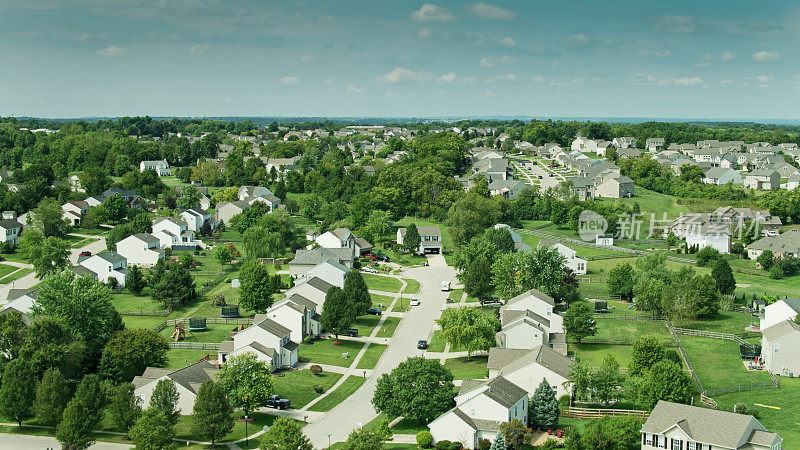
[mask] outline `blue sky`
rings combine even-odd
[[[0,4],[0,114],[56,117],[148,115],[479,116],[492,115],[800,119],[800,3],[787,1],[694,0],[650,1],[438,1],[431,3],[386,0],[281,2],[245,0],[3,0]]]

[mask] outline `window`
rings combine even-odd
[[[696,442],[692,441],[688,441],[687,444],[687,450],[698,450]]]
[[[774,345],[774,353],[779,353],[780,344],[776,343]]]
[[[643,439],[642,444],[645,445],[652,445],[652,436],[646,433],[643,433],[642,437]]]
[[[675,439],[671,439],[671,450],[683,450],[683,441]]]

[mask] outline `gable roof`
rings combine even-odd
[[[548,295],[536,289],[532,289],[508,300],[505,305],[501,308],[501,312],[508,308],[507,307],[530,296],[531,296],[545,302],[551,306],[555,306],[555,300]]]
[[[481,393],[505,407],[509,408],[513,406],[522,398],[527,396],[527,392],[523,389],[501,375],[489,381],[472,380],[464,387],[465,379],[459,391],[459,395],[468,393],[485,386],[486,390]]]
[[[763,330],[762,333],[763,338],[767,341],[773,341],[792,333],[800,332],[800,326],[792,320],[784,320],[769,327]]]
[[[264,330],[277,337],[282,338],[289,334],[292,331],[270,319],[265,319],[254,325]]]
[[[348,248],[327,248],[320,247],[309,250],[298,250],[295,255],[295,258],[287,264],[304,265],[317,265],[330,259],[333,259],[339,261],[348,261],[352,259],[352,250]]]
[[[142,376],[134,378],[133,382],[135,389],[165,376],[169,378],[179,385],[196,394],[199,388],[200,384],[207,380],[214,380],[215,376],[219,369],[207,361],[203,360],[177,370],[150,367],[146,368]]]
[[[789,252],[796,253],[800,251],[800,229],[790,229],[783,233],[776,236],[770,236],[764,237],[754,242],[747,246],[748,249],[763,250],[770,250],[774,252],[783,253]]]

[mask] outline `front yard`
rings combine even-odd
[[[362,274],[364,280],[367,285],[368,289],[385,292],[396,292],[400,291],[402,285],[400,281],[392,277],[379,275],[375,274],[366,273]]]
[[[478,356],[474,356],[468,361],[466,357],[460,358],[455,358],[447,359],[444,366],[450,370],[453,374],[454,379],[458,380],[469,379],[482,379],[488,377],[488,370],[486,366],[488,358],[485,354]]]
[[[314,399],[322,395],[340,379],[342,375],[337,373],[329,372],[324,372],[318,376],[313,375],[309,370],[293,370],[277,374],[274,378],[274,392],[284,398],[291,400],[291,408],[300,409]],[[315,384],[320,386],[324,389],[321,393],[317,393],[314,389]]]
[[[362,342],[340,340],[342,345],[334,345],[332,339],[319,340],[309,345],[301,344],[299,348],[298,353],[300,358],[308,358],[311,363],[326,364],[344,367],[349,367],[353,360],[364,345]],[[343,352],[348,354],[346,358],[342,356]]]

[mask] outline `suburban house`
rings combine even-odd
[[[273,195],[263,195],[265,196],[252,197],[248,197],[240,201],[242,201],[249,205],[252,205],[257,202],[263,203],[269,207],[269,211],[271,212],[278,208],[280,204],[280,199]]]
[[[592,198],[594,189],[594,181],[586,177],[578,176],[567,179],[569,186],[570,194],[576,196],[581,201],[589,200]]]
[[[308,279],[316,277],[321,279],[334,286],[341,288],[343,288],[346,276],[350,269],[336,261],[335,259],[328,259],[307,270],[305,274],[296,280],[294,284],[298,284]]]
[[[192,414],[195,400],[201,384],[205,381],[210,380],[215,381],[219,369],[205,359],[177,370],[171,369],[151,367],[146,368],[143,374],[133,379],[134,393],[140,400],[143,406],[148,405],[151,397],[158,381],[164,379],[171,379],[175,384],[178,395],[176,406],[181,415],[188,415]]]
[[[614,244],[614,235],[612,234],[597,234],[595,237],[595,243],[596,245],[605,246],[613,246]]]
[[[800,310],[800,298],[793,298],[791,299],[787,299],[779,300],[769,305],[764,308],[764,316],[760,322],[760,329],[763,330],[786,320],[794,320]]]
[[[672,232],[677,237],[681,239],[685,239],[688,247],[696,246],[700,248],[708,246],[716,249],[721,253],[729,253],[731,241],[731,224],[722,217],[712,213],[685,213],[672,221],[668,231]],[[665,230],[664,237],[669,233]]]
[[[663,149],[665,142],[664,138],[650,138],[646,140],[645,147],[648,151],[653,152],[659,151]]]
[[[189,209],[178,209],[177,212],[180,217],[186,222],[188,230],[198,233],[205,222],[208,222],[212,230],[216,229],[216,225],[210,213],[200,208],[193,208]]]
[[[265,187],[261,186],[241,186],[238,190],[238,199],[243,202],[245,199],[255,197],[274,196],[274,193],[269,189]]]
[[[683,450],[715,450],[719,449],[734,450],[781,450],[782,439],[777,433],[770,433],[754,416],[713,409],[669,402],[661,400],[657,404],[642,427],[641,450],[658,449]]]
[[[327,248],[346,248],[351,250],[355,256],[356,252],[356,237],[348,228],[337,228],[333,230],[327,231],[316,237],[315,241],[320,247]]]
[[[633,197],[634,193],[634,184],[633,180],[626,176],[615,176],[608,179],[597,185],[594,190],[594,197],[623,198]]]
[[[333,285],[322,279],[317,277],[305,278],[305,279],[288,290],[284,294],[284,298],[288,298],[296,294],[308,299],[316,305],[316,311],[321,314],[323,309],[325,297],[328,291]]]
[[[269,318],[261,316],[259,321],[254,320],[253,325],[235,334],[232,340],[220,342],[218,353],[218,363],[222,364],[229,358],[249,351],[254,354],[258,360],[270,364],[273,370],[281,368],[288,368],[294,366],[297,362],[299,345],[290,339],[291,330]]]
[[[432,422],[428,426],[435,442],[446,440],[461,443],[465,449],[476,449],[479,441],[483,439],[494,440],[498,433],[500,424],[515,419],[520,420],[523,424],[527,425],[529,397],[526,391],[503,377],[500,376],[488,381],[482,380],[463,380],[458,394],[455,398],[456,407],[446,412]]]
[[[187,223],[183,218],[165,217],[157,217],[153,219],[152,228],[152,235],[159,239],[161,248],[172,248],[182,250],[194,250],[198,245],[198,241],[195,241],[195,232],[190,229]]]
[[[764,369],[773,374],[793,377],[800,374],[800,352],[797,351],[800,346],[800,324],[798,324],[792,319],[787,319],[761,330],[762,335],[761,344],[761,356],[764,367]]]
[[[772,251],[775,257],[782,258],[786,256],[796,257],[800,256],[800,229],[789,229],[783,233],[775,236],[770,236],[764,237],[752,243],[746,247],[749,259],[755,260],[766,250]]]
[[[611,140],[611,144],[618,149],[627,148],[636,148],[637,145],[637,141],[635,137],[617,137]]]
[[[141,161],[139,168],[140,172],[143,172],[147,170],[153,170],[160,176],[166,176],[171,175],[171,170],[169,164],[166,160],[160,160],[158,161]]]
[[[511,171],[508,159],[502,158],[486,158],[476,162],[473,166],[474,173],[483,174],[487,179],[498,179],[505,180],[511,178],[510,173]]]
[[[505,224],[495,224],[494,227],[496,229],[504,229],[508,230],[512,238],[515,247],[515,251],[530,251],[531,247],[527,244],[523,242],[521,236],[512,229],[509,225]]]
[[[242,201],[235,201],[231,202],[218,202],[215,209],[215,220],[217,224],[221,223],[230,224],[230,220],[232,217],[245,211],[250,205]]]
[[[421,240],[417,252],[421,254],[432,253],[438,254],[442,252],[443,246],[441,230],[438,226],[419,226],[417,227]],[[398,228],[397,233],[397,243],[402,246],[404,237],[407,229],[405,228]]]
[[[141,233],[137,233],[126,238],[116,243],[116,252],[127,260],[128,265],[134,265],[144,267],[150,267],[156,264],[159,259],[164,259],[164,253],[160,246],[160,240],[151,234]]]
[[[94,274],[94,278],[104,283],[108,283],[111,278],[115,279],[119,286],[124,286],[127,272],[127,260],[115,251],[105,251],[89,256],[79,257],[77,262],[79,266],[90,271]]]
[[[555,248],[565,259],[564,265],[577,275],[585,275],[587,272],[587,266],[588,260],[576,256],[577,252],[571,248],[557,241],[550,239],[541,239],[538,244],[538,248],[545,247]]]
[[[253,322],[260,322],[261,319],[268,318],[286,327],[290,330],[290,340],[297,342],[302,342],[308,336],[317,336],[321,333],[320,319],[320,315],[316,312],[317,306],[314,302],[298,294],[295,294],[290,297],[281,300],[268,309],[266,314],[256,314]]]
[[[83,216],[88,210],[88,205],[86,201],[72,201],[62,204],[63,218],[68,221],[71,226],[78,226],[82,220]]]
[[[780,188],[780,173],[772,169],[756,169],[745,176],[743,184],[745,188],[760,190],[775,190]]]
[[[0,314],[5,314],[16,311],[22,314],[22,318],[25,323],[30,323],[32,319],[30,316],[32,307],[35,302],[39,289],[10,289],[5,304],[0,307]]]
[[[143,205],[143,201],[139,195],[133,190],[124,190],[114,187],[112,187],[100,194],[86,199],[88,206],[100,206],[106,199],[115,195],[118,195],[124,199],[127,207],[140,207]]]
[[[554,350],[548,346],[543,345],[529,349],[502,348],[497,347],[490,349],[487,364],[490,378],[502,376],[523,389],[531,395],[545,378],[553,390],[557,398],[571,393],[563,384],[569,380],[569,372],[574,361],[565,355]]]
[[[23,227],[23,226],[20,222],[16,220],[16,213],[13,211],[4,211],[2,215],[2,220],[0,220],[0,242],[4,242],[10,244],[15,245],[19,244],[19,240]]]
[[[352,268],[354,259],[352,250],[345,248],[327,248],[319,247],[308,250],[301,249],[296,251],[294,259],[288,262],[290,275],[294,277],[300,277],[306,274],[307,271],[321,263],[330,260],[342,265],[348,269]]]
[[[366,239],[357,237],[355,241],[355,247],[358,255],[364,255],[372,251],[372,245]]]
[[[702,178],[702,182],[706,184],[724,185],[730,183],[737,185],[743,184],[743,176],[737,171],[729,168],[717,167],[712,167],[705,172],[704,178]]]
[[[537,290],[533,289],[508,300],[500,309],[501,330],[495,335],[500,347],[530,349],[542,345],[546,345],[563,354],[568,354],[562,317],[554,312],[555,301],[549,296]]]
[[[523,190],[529,187],[529,186],[519,180],[507,179],[494,179],[487,185],[491,195],[496,196],[500,196],[509,200],[515,200]]]
[[[768,210],[757,209],[748,207],[734,207],[728,206],[726,207],[718,207],[712,214],[716,220],[717,217],[722,222],[727,222],[742,225],[746,222],[750,222],[754,221],[762,228],[761,233],[764,236],[777,236],[782,225],[780,217],[771,215]]]

